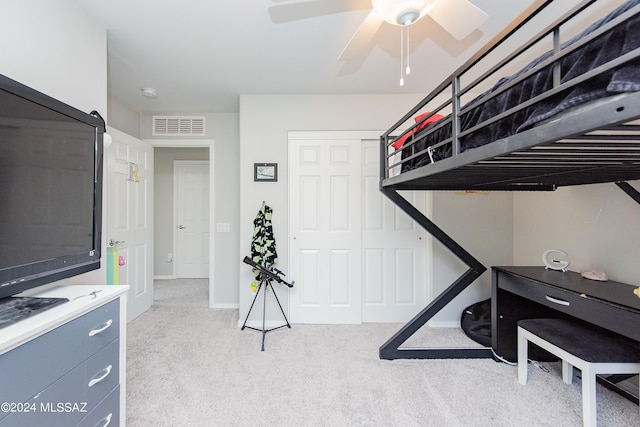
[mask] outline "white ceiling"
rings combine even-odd
[[[470,0],[490,15],[488,21],[463,41],[457,41],[427,16],[411,27],[410,60],[412,74],[406,78],[404,87],[399,87],[400,69],[399,60],[400,28],[384,23],[367,50],[357,61],[341,62],[336,59],[368,12],[371,0],[74,0],[108,30],[108,82],[110,95],[136,111],[150,113],[221,113],[238,111],[239,94],[359,94],[426,93],[447,76],[532,2],[532,0]],[[145,99],[140,92],[143,87],[153,87],[159,92],[156,99]],[[323,14],[330,10],[343,12]]]

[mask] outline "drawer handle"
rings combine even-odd
[[[551,297],[547,295],[546,298],[548,301],[561,305],[566,306],[570,306],[570,302],[568,301],[563,300]]]
[[[101,427],[106,427],[109,425],[110,425],[113,414],[114,413],[109,413],[106,417],[96,423],[96,427],[100,426]],[[99,425],[101,424],[99,423],[104,422],[104,424]]]
[[[100,382],[104,380],[110,373],[112,369],[112,365],[108,365],[107,367],[98,373],[98,374],[102,374],[98,377],[94,378],[88,383],[88,387],[91,387]]]
[[[89,336],[92,337],[106,330],[112,325],[113,321],[114,320],[110,319],[109,320],[101,325],[97,328],[93,329],[89,332]]]

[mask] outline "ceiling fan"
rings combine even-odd
[[[337,59],[343,61],[358,58],[373,38],[380,27],[384,22],[404,28],[409,27],[427,15],[458,40],[462,40],[486,21],[487,14],[468,0],[312,0],[293,4],[281,5],[270,8],[270,12],[273,22],[277,23],[297,19],[336,13],[352,10],[371,10]]]
[[[347,60],[358,56],[370,41],[384,22],[402,27],[409,27],[428,14],[432,19],[458,40],[462,40],[484,23],[488,17],[487,14],[468,0],[371,0],[372,6],[371,10],[359,27],[340,55],[338,60]]]

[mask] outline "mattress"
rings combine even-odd
[[[554,90],[554,72],[551,58],[552,52],[545,53],[511,76],[503,77],[491,88],[464,106],[460,118],[461,133],[476,128],[471,132],[459,138],[461,152],[511,136],[528,129],[571,108],[620,93],[640,91],[640,60],[633,52],[640,47],[640,12],[634,15],[584,44],[577,43],[639,4],[640,0],[630,0],[561,46],[561,51],[572,50],[560,60],[560,84],[568,83],[567,88],[560,91]],[[451,156],[452,152],[451,144],[444,144],[432,150],[426,149],[452,137],[450,116],[446,116],[440,120],[415,131],[414,139],[410,138],[401,149],[402,173]],[[615,67],[610,67],[585,79],[585,74],[609,63],[625,55],[632,55],[631,59]],[[521,108],[516,108],[537,97],[541,99]],[[505,113],[504,118],[484,124],[493,118]]]

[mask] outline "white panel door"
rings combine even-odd
[[[362,227],[363,275],[363,322],[407,322],[426,305],[425,251],[426,233],[419,225],[381,193],[379,189],[379,141],[365,140],[362,144],[362,163],[363,189],[362,193],[363,213]],[[414,206],[424,211],[425,207],[425,192],[416,191],[402,193]]]
[[[109,127],[108,131],[114,141],[106,150],[107,199],[104,210],[107,222],[107,245],[116,247],[125,264],[119,267],[119,283],[130,285],[127,301],[127,320],[130,321],[151,307],[153,298],[153,147],[149,144]]]
[[[297,323],[334,323],[345,324],[361,322],[362,295],[361,282],[361,180],[360,175],[361,155],[360,140],[289,140],[290,252],[290,275],[296,282],[290,293],[290,321]]]
[[[175,273],[178,278],[209,278],[209,240],[210,236],[209,223],[209,161],[174,161],[175,192],[174,197],[175,221],[175,240],[176,244],[174,249]]]
[[[290,276],[296,280],[290,299],[290,316],[293,323],[406,322],[427,304],[429,283],[427,274],[429,239],[425,231],[379,192],[379,148],[377,140],[350,139],[318,134],[318,139],[309,136],[289,139]],[[403,196],[428,215],[428,195],[424,192],[404,192]],[[335,286],[342,282],[349,283],[344,286]]]

